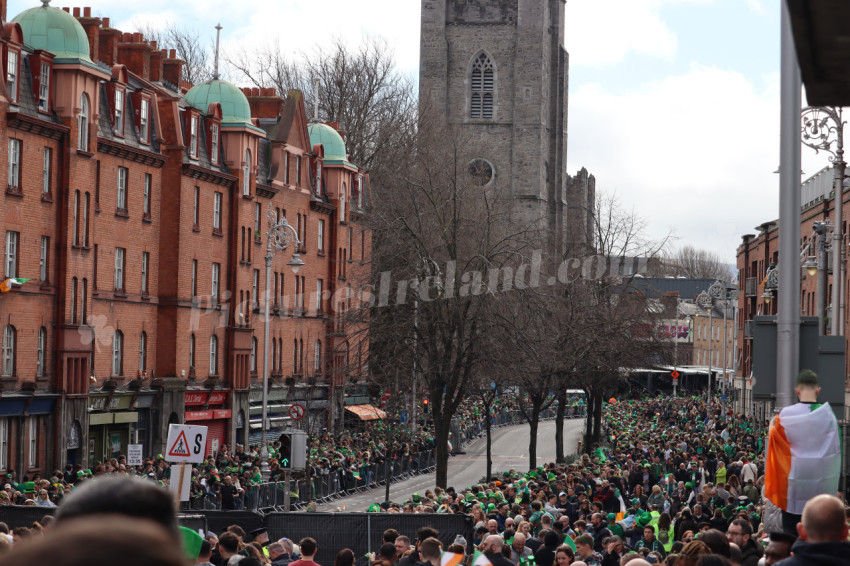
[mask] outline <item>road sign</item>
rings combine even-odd
[[[173,462],[183,462],[200,463],[204,460],[207,434],[207,427],[205,426],[170,424],[168,439],[166,446],[166,461]]]
[[[297,403],[292,405],[289,409],[288,413],[291,418],[296,421],[301,420],[305,415],[306,411],[305,406]]]
[[[139,444],[129,444],[127,452],[127,464],[133,466],[139,466],[143,465],[143,445]]]
[[[671,377],[675,380],[680,376],[680,373],[676,370],[675,370],[670,373]]]

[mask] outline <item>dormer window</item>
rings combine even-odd
[[[199,120],[198,116],[192,115],[190,118],[190,144],[189,148],[190,152],[190,157],[197,158],[198,154],[198,124]]]
[[[242,192],[243,196],[250,196],[250,177],[251,157],[251,153],[249,149],[246,149],[245,154],[245,159],[242,172],[243,176],[242,185]]]
[[[82,151],[88,151],[89,130],[89,101],[87,95],[83,93],[80,100],[80,111],[78,117],[78,149]]]
[[[40,111],[47,112],[49,111],[49,97],[50,75],[50,66],[48,63],[42,62],[40,67],[39,88],[39,95],[38,106]]]
[[[124,135],[124,91],[116,87],[114,97],[114,101],[115,105],[114,110],[114,132],[119,135]]]
[[[140,141],[143,143],[149,143],[149,135],[150,129],[149,125],[150,103],[150,99],[142,97],[140,103],[140,110],[139,125]]]
[[[211,163],[215,165],[218,164],[219,144],[219,128],[218,124],[213,123],[211,127],[210,135],[211,143],[211,150],[210,155]]]
[[[19,56],[18,52],[9,50],[7,56],[7,90],[12,102],[17,103],[18,101],[19,83]]]
[[[315,191],[318,196],[322,196],[322,162],[318,159],[316,162],[316,186]]]

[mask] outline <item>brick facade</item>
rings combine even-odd
[[[263,376],[263,315],[267,214],[271,210],[297,228],[302,245],[273,254],[270,381],[293,399],[308,387],[330,401],[316,411],[321,422],[341,419],[344,387],[361,376],[368,346],[363,323],[344,330],[333,292],[350,284],[345,276],[369,263],[371,236],[361,223],[368,211],[368,173],[355,167],[327,165],[323,187],[313,176],[322,150],[310,144],[302,97],[294,90],[283,99],[272,89],[245,90],[253,118],[241,126],[222,123],[221,104],[195,109],[183,99],[188,86],[180,81],[182,61],[136,33],[123,33],[110,27],[109,18],[93,18],[89,7],[71,12],[86,32],[92,64],[51,64],[49,106],[39,109],[36,83],[42,61],[53,62],[49,52],[27,53],[19,24],[7,24],[2,42],[4,69],[10,53],[20,53],[20,90],[16,101],[0,87],[0,145],[16,149],[0,166],[8,181],[0,221],[5,247],[4,275],[32,279],[0,297],[6,357],[0,381],[0,467],[22,475],[54,470],[68,463],[87,467],[138,442],[148,455],[163,451],[169,423],[184,422],[186,391],[222,392],[211,412],[223,421],[217,444],[249,441],[251,408]],[[350,205],[344,219],[339,215],[341,183],[345,181]],[[287,264],[296,250],[305,263],[296,278]],[[320,221],[325,229],[323,251],[316,246]],[[218,266],[217,296],[213,297],[213,265]],[[319,279],[324,292],[317,310]],[[363,186],[363,198],[354,193],[354,186]]]

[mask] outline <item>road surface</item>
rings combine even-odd
[[[496,473],[514,468],[523,471],[528,469],[528,448],[530,427],[526,424],[497,429],[492,432],[492,471]],[[448,485],[459,491],[470,485],[477,483],[484,475],[486,470],[486,438],[483,436],[468,445],[465,450],[466,454],[459,454],[449,459],[448,466]],[[381,486],[375,489],[352,495],[343,499],[318,506],[317,511],[332,511],[344,504],[346,511],[364,511],[372,504],[384,501],[385,486]],[[391,484],[389,497],[393,501],[405,501],[415,492],[424,493],[425,489],[434,488],[435,474],[432,473],[414,477],[404,481]],[[555,432],[555,420],[540,422],[538,429],[537,465],[555,460],[554,436]],[[584,418],[565,420],[565,454],[575,454],[583,427]]]

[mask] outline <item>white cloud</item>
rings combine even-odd
[[[778,98],[773,90],[759,92],[743,75],[710,67],[694,66],[687,74],[637,86],[617,96],[596,85],[583,86],[570,95],[569,170],[574,172],[583,166],[596,176],[598,189],[615,191],[625,206],[648,220],[651,235],[658,238],[670,231],[683,242],[711,249],[731,261],[742,234],[752,232],[753,226],[776,217],[778,212],[778,176],[773,174],[778,162]]]
[[[573,0],[566,5],[565,39],[567,48],[571,55],[571,65],[592,67],[621,62],[631,51],[668,60],[675,54],[677,47],[677,36],[660,17],[660,0]]]

